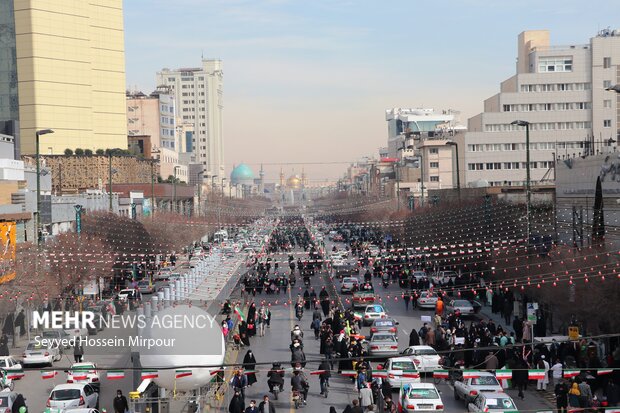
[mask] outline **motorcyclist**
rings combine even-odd
[[[319,366],[319,370],[323,372],[319,373],[321,395],[323,395],[326,389],[326,387],[329,387],[329,379],[331,375],[331,371],[330,373],[331,367],[329,362],[327,359],[323,359],[323,360]]]
[[[296,304],[295,313],[296,317],[300,320],[302,316],[303,318],[304,308],[303,304],[298,304],[300,303]]]
[[[291,386],[293,391],[298,391],[303,397],[303,403],[307,405],[307,397],[309,386],[307,381],[300,370],[293,370],[293,376],[291,379]]]
[[[280,363],[276,362],[277,363],[273,363],[271,370],[267,373],[268,381],[269,391],[273,393],[274,386],[279,386],[280,391],[283,391],[284,383],[284,371],[282,368]]]

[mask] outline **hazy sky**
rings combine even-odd
[[[460,110],[462,123],[482,110],[482,100],[498,92],[500,82],[515,73],[517,35],[529,29],[550,29],[552,44],[583,44],[604,27],[620,28],[620,1],[543,0],[363,1],[333,0],[124,0],[127,84],[149,93],[155,86],[155,72],[165,67],[171,68],[200,66],[200,57],[222,59],[224,67],[225,155],[228,171],[239,162],[249,163],[257,173],[260,163],[299,162],[335,162],[327,165],[307,165],[310,180],[340,177],[349,161],[376,154],[379,147],[386,145],[387,133],[384,110],[393,107],[425,107]],[[279,166],[266,167],[270,181],[278,178]],[[288,176],[293,168],[299,173],[301,165],[284,167]]]

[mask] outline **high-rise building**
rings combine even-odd
[[[50,128],[56,133],[41,137],[41,149],[46,152],[61,153],[67,148],[101,149],[126,147],[124,34],[122,0],[91,0],[87,1],[69,0],[0,0],[0,121],[19,122],[19,143],[23,154],[35,153],[35,131]]]
[[[464,151],[464,167],[467,185],[524,185],[526,177],[526,137],[525,128],[511,123],[517,120],[529,122],[531,183],[553,182],[552,170],[555,158],[578,156],[607,150],[619,140],[620,122],[620,95],[605,89],[620,82],[620,31],[603,30],[590,40],[589,44],[580,44],[552,47],[548,30],[524,31],[518,37],[516,74],[500,84],[500,92],[484,101],[484,112],[469,119]]]
[[[157,84],[171,87],[175,97],[178,119],[183,123],[190,122],[194,125],[192,141],[192,149],[196,156],[196,161],[201,164],[208,173],[204,173],[204,179],[217,175],[219,180],[225,178],[223,135],[223,83],[222,60],[203,59],[201,68],[184,68],[173,70],[165,69],[157,73]]]

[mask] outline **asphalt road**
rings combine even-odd
[[[266,372],[274,360],[284,361],[283,366],[290,367],[290,351],[288,347],[290,343],[290,331],[298,323],[304,332],[304,349],[308,360],[320,360],[319,342],[314,340],[314,336],[310,326],[312,312],[307,310],[299,323],[295,317],[293,306],[272,305],[272,323],[264,338],[256,336],[251,339],[251,348],[258,363],[265,362],[270,364],[257,367],[258,372],[258,382],[246,390],[246,407],[253,398],[259,403],[268,391]],[[307,405],[302,409],[307,412],[328,412],[333,405],[339,413],[357,397],[357,391],[351,379],[340,376],[336,372],[332,372],[328,398],[319,395],[319,376],[309,376],[310,388]],[[398,285],[391,285],[386,289],[374,281],[376,292],[381,296],[383,304],[389,315],[399,321],[399,350],[404,350],[408,344],[408,338],[412,328],[418,329],[422,326],[421,315],[433,315],[431,310],[405,310],[404,302],[398,298],[400,291]],[[528,391],[523,401],[515,399],[520,412],[530,411],[534,412],[551,410],[549,404],[533,391]],[[461,401],[455,401],[452,388],[447,382],[436,385],[441,392],[446,412],[467,412],[467,406]],[[278,412],[294,410],[291,400],[290,387],[290,372],[285,378],[285,390],[274,403]],[[263,295],[254,297],[257,307],[263,299],[267,302],[283,301],[285,296]],[[297,294],[303,294],[304,290],[303,283],[298,282],[295,288],[287,293],[286,300],[294,300]],[[312,285],[318,293],[324,284],[323,277],[317,275],[312,278]],[[227,391],[227,397],[220,411],[227,411],[231,393]],[[306,372],[318,368],[318,363],[307,363]],[[241,363],[247,349],[243,349],[239,354],[238,362]],[[286,255],[279,254],[275,259],[286,260]],[[508,394],[515,398],[517,393],[508,389]],[[340,296],[347,307],[346,301],[350,296]],[[362,334],[369,332],[369,327],[363,327]],[[432,377],[423,378],[423,381],[433,381]],[[337,289],[339,292],[339,282],[335,279]],[[393,399],[398,397],[396,390]]]

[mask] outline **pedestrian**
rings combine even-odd
[[[591,407],[593,397],[590,385],[585,380],[577,379],[578,386],[580,393],[580,407],[587,408]]]
[[[241,412],[243,412],[245,405],[245,390],[248,382],[246,377],[241,370],[237,370],[234,374],[230,381],[232,387],[235,392],[235,394],[239,393],[242,401],[243,401],[243,406],[242,404]]]
[[[231,400],[229,406],[229,410],[228,408],[229,413],[244,413],[244,402],[240,392],[241,391],[235,390],[234,395]]]
[[[258,329],[258,333],[260,337],[264,337],[266,325],[266,317],[265,308],[261,307],[258,312],[257,317],[256,324]]]
[[[366,383],[365,384],[359,391],[360,404],[363,409],[367,408],[368,407],[373,404],[373,397],[372,390],[370,384]]]
[[[330,408],[329,413],[337,413],[336,408],[334,406],[330,406]]]
[[[122,393],[123,392],[119,389],[118,388],[116,396],[113,401],[113,406],[115,413],[125,413],[129,411],[129,407],[128,402],[126,398]]]
[[[493,372],[498,368],[499,363],[498,359],[492,351],[490,351],[486,357],[485,360],[485,366],[486,370]]]
[[[256,360],[251,349],[248,349],[244,358],[243,363],[244,368],[246,371],[247,380],[247,384],[250,386],[257,382],[256,376],[254,371],[256,366]]]
[[[374,404],[370,404],[372,405],[369,405],[367,409],[367,413],[375,413],[376,411],[376,405]]]
[[[384,398],[384,412],[389,413],[396,413],[397,411],[397,409],[395,403],[392,401],[391,396],[388,396]]]
[[[256,402],[255,400],[251,400],[250,402],[250,406],[245,409],[245,413],[258,413],[259,411],[257,405],[256,407]]]
[[[350,410],[351,413],[363,413],[363,410],[361,406],[359,405],[360,403],[359,399],[353,399],[352,402],[352,407]],[[345,410],[346,412],[346,407]]]
[[[0,356],[9,356],[8,337],[4,332],[0,338]]]
[[[224,319],[221,324],[221,327],[222,333],[225,339],[228,335],[229,331],[227,322]]]
[[[420,345],[420,338],[418,332],[414,329],[416,328],[412,328],[412,330],[409,336],[409,346],[416,346]]]
[[[250,340],[248,334],[246,321],[242,321],[239,325],[239,335],[241,340],[242,346],[246,346],[249,347],[250,345]]]
[[[407,292],[405,292],[403,296],[403,299],[405,303],[406,310],[407,312],[409,307],[409,303],[411,299],[411,298],[410,294]]]
[[[568,405],[572,408],[579,408],[580,406],[580,401],[581,393],[579,389],[579,385],[577,382],[573,382],[570,389],[568,393]]]
[[[83,347],[81,343],[80,337],[77,337],[75,341],[74,350],[74,360],[77,364],[77,362],[81,362],[83,359],[84,351]]]
[[[444,304],[442,299],[440,298],[442,297],[438,297],[435,307],[435,313],[440,316],[444,315],[443,314]]]
[[[19,336],[22,337],[26,334],[25,321],[25,316],[24,311],[22,308],[20,312],[16,317],[15,320],[15,326],[20,328],[19,329]]]
[[[542,354],[541,358],[538,363],[538,369],[543,370],[544,370],[544,378],[540,379],[537,380],[537,391],[546,391],[547,387],[547,385],[549,382],[549,363],[545,360],[545,356],[543,355]]]
[[[550,368],[551,372],[551,377],[552,381],[551,385],[553,386],[557,384],[561,381],[562,377],[563,370],[563,366],[559,359],[556,359],[554,363]]]
[[[275,407],[273,403],[270,400],[268,395],[264,395],[263,400],[259,405],[258,409],[259,413],[275,413]]]
[[[554,390],[556,401],[557,413],[567,413],[568,401],[568,395],[569,389],[566,383],[561,379],[557,383]]]

